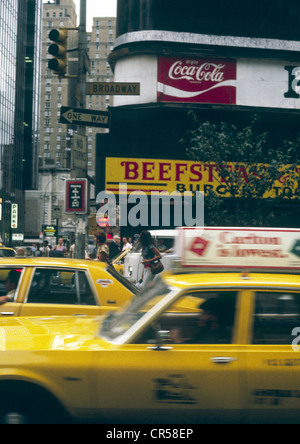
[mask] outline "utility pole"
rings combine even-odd
[[[86,25],[86,0],[80,0],[80,20],[78,36],[78,75],[77,86],[79,102],[79,108],[83,109],[85,108],[86,86],[86,66],[87,48]],[[77,214],[76,220],[77,224],[75,247],[75,257],[83,259],[85,256],[86,234],[87,230],[87,215]],[[78,134],[82,136],[86,135],[85,126],[78,125]],[[76,169],[73,173],[77,174]],[[86,174],[86,168],[85,170],[85,176]]]

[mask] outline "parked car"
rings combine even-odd
[[[173,250],[176,233],[176,230],[149,230],[152,236],[155,244],[159,249],[162,255],[162,262],[164,266],[165,270],[167,270],[171,268],[173,256],[172,254]],[[133,283],[138,282],[142,277],[144,267],[142,263],[141,247],[137,242],[133,247],[127,254],[124,259],[123,275]]]
[[[35,251],[34,247],[30,246],[17,246],[19,247],[15,247],[15,249],[17,253],[17,257],[34,257],[35,255]]]

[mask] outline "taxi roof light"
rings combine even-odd
[[[191,272],[201,273],[214,272],[235,272],[242,273],[240,279],[249,279],[249,272],[300,274],[300,253],[297,247],[300,243],[300,229],[229,227],[179,227],[175,239],[175,254],[177,258],[172,265],[172,271],[177,274]]]

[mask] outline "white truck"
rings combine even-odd
[[[176,234],[176,230],[149,230],[154,240],[155,245],[160,251],[162,255],[162,262],[164,266],[165,270],[170,269],[173,257],[174,259],[173,250],[174,242]],[[144,267],[142,263],[141,249],[139,244],[139,246],[133,246],[132,250],[127,254],[124,260],[124,264],[123,275],[132,282],[135,283],[139,281],[142,277],[143,269]]]

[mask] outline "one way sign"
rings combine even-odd
[[[109,128],[110,122],[110,113],[105,111],[98,111],[83,109],[78,109],[67,107],[61,107],[61,114],[60,121],[61,123],[78,125],[98,127],[105,128]]]

